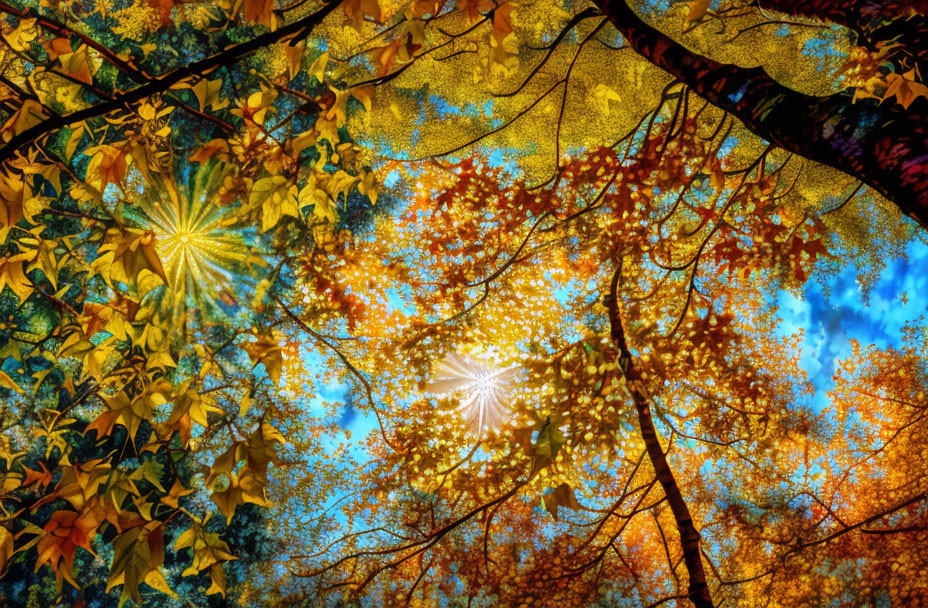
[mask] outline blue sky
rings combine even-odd
[[[852,354],[851,340],[857,340],[865,347],[872,344],[878,348],[902,347],[903,326],[916,321],[928,311],[928,244],[921,240],[912,240],[907,249],[907,257],[894,259],[887,264],[868,291],[858,281],[858,269],[850,264],[835,276],[824,278],[812,276],[800,297],[785,291],[780,293],[777,303],[783,320],[780,330],[781,335],[789,335],[800,329],[804,330],[800,364],[817,391],[813,401],[820,407],[828,400],[825,392],[835,386],[832,378],[837,361]]]

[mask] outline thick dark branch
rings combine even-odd
[[[763,9],[833,23],[847,28],[856,33],[858,44],[876,52],[883,46],[892,45],[896,47],[890,53],[891,59],[897,70],[918,67],[922,78],[926,78],[925,69],[928,64],[928,45],[924,44],[928,37],[928,0],[762,0],[757,4]]]
[[[875,22],[904,19],[915,16],[928,14],[928,1],[924,0],[758,0],[757,5],[764,10],[771,10],[792,15],[832,22],[856,31]]]
[[[814,161],[836,168],[861,180],[891,200],[905,214],[928,226],[928,111],[928,101],[919,98],[907,110],[892,101],[863,100],[853,103],[850,94],[843,93],[822,97],[806,95],[781,85],[760,68],[749,69],[718,62],[692,52],[646,23],[622,0],[595,0],[633,49],[653,64],[670,73],[712,104],[737,118],[752,132],[782,148]]]
[[[714,606],[708,587],[700,549],[701,538],[662,448],[652,419],[649,402],[641,384],[641,375],[637,369],[627,344],[617,292],[621,270],[617,270],[613,279],[610,292],[604,299],[610,318],[612,340],[619,352],[619,363],[638,415],[639,431],[656,476],[664,491],[679,533],[684,562],[689,576],[688,597],[697,608],[710,608]]]
[[[172,87],[185,79],[201,77],[224,65],[231,63],[260,49],[283,40],[305,36],[341,3],[336,1],[327,3],[318,11],[299,20],[273,31],[267,32],[250,40],[225,49],[216,54],[152,79],[148,83],[116,96],[109,100],[66,115],[52,117],[16,135],[4,146],[0,149],[0,162],[9,160],[17,150],[22,150],[42,137],[54,131],[79,122],[104,115],[135,103],[157,94],[166,92]]]

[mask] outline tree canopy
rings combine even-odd
[[[749,1],[249,0],[0,1],[0,601],[26,606],[502,606],[914,606],[928,603],[927,290],[920,264],[928,259],[928,2],[860,0]]]

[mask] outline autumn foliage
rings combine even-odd
[[[0,425],[0,604],[90,606],[916,606],[928,602],[925,330],[920,319],[886,344],[844,340],[829,368],[807,373],[808,330],[779,305],[853,267],[868,285],[883,265],[922,236],[928,205],[924,3],[818,2],[612,2],[445,0],[242,1],[118,0],[43,2],[0,2]]]

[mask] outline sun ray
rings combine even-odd
[[[426,387],[426,391],[435,394],[460,394],[461,400],[457,408],[472,429],[479,433],[492,428],[498,428],[505,422],[510,412],[508,402],[511,381],[518,367],[514,366],[500,370],[490,369],[452,351],[436,369],[432,382]]]
[[[250,255],[249,234],[230,225],[227,208],[216,203],[214,187],[222,173],[218,167],[204,167],[188,178],[189,186],[184,188],[147,189],[139,203],[139,208],[156,237],[157,249],[169,281],[160,296],[162,308],[169,309],[175,323],[189,324],[191,315],[201,318],[223,313],[218,303],[228,301],[228,294],[241,293],[243,287],[250,283],[251,266],[256,260]]]

